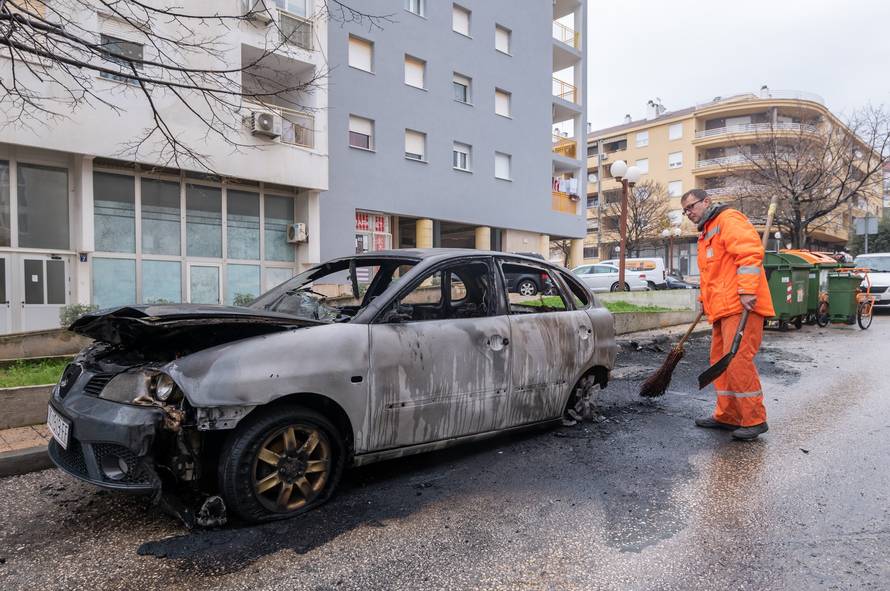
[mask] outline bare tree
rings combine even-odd
[[[382,27],[391,17],[364,13],[339,0],[323,0],[321,13],[304,20],[276,18],[276,0],[225,3],[224,8],[209,14],[190,10],[187,3],[173,3],[166,0],[0,0],[0,52],[9,60],[0,74],[0,109],[8,124],[28,126],[51,124],[53,119],[72,117],[83,108],[106,108],[115,114],[125,113],[135,94],[141,107],[148,106],[150,121],[142,134],[121,147],[121,156],[149,158],[162,165],[197,166],[213,172],[209,157],[201,148],[211,142],[221,142],[235,151],[262,146],[244,138],[242,117],[247,103],[307,111],[306,96],[316,90],[327,71],[315,71],[301,77],[280,74],[280,58],[294,55],[313,33],[311,23],[318,19],[357,23],[371,28]],[[242,54],[240,40],[234,41],[230,33],[254,27],[261,31],[262,43],[253,52]],[[96,30],[97,14],[129,33],[127,40],[103,34]],[[97,83],[97,76],[123,82],[116,93]],[[196,128],[202,133],[188,137],[183,131]]]
[[[641,247],[658,239],[662,230],[668,226],[668,192],[662,184],[652,180],[647,180],[635,185],[628,195],[626,247],[628,253],[639,256]],[[618,199],[607,197],[604,207],[606,215],[615,218],[616,228],[620,228],[621,204],[619,190]]]
[[[843,224],[844,216],[854,207],[869,207],[869,198],[880,195],[883,167],[890,157],[890,117],[883,108],[867,107],[855,113],[845,124],[830,118],[809,121],[803,113],[792,122],[776,122],[759,125],[754,142],[739,142],[731,149],[732,153],[718,159],[728,175],[728,193],[736,197],[735,205],[755,221],[764,219],[769,200],[778,193],[778,207],[774,222],[795,248],[804,247],[812,232]]]
[[[569,266],[571,255],[571,240],[565,239],[560,240],[550,240],[550,257],[551,259],[557,252],[562,259],[562,264],[565,268]]]

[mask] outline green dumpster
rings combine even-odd
[[[828,274],[828,311],[831,322],[842,322],[848,324],[856,323],[857,301],[857,296],[863,276],[845,269],[840,269]]]
[[[815,323],[820,300],[820,294],[828,293],[828,276],[831,270],[841,266],[838,262],[826,254],[800,249],[779,251],[784,255],[794,257],[804,263],[809,265],[807,292],[807,317],[808,323]]]
[[[810,264],[796,256],[772,252],[766,252],[764,260],[764,266],[776,315],[766,321],[778,323],[780,330],[786,330],[789,323],[793,323],[799,329],[807,315],[807,294]]]

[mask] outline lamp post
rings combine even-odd
[[[673,260],[672,253],[674,236],[679,237],[681,233],[681,229],[675,226],[673,227],[662,230],[661,236],[668,239],[668,251],[667,255],[668,261],[668,273],[671,274],[673,270],[672,264]]]
[[[619,267],[619,291],[623,291],[625,287],[625,272],[628,196],[629,189],[633,187],[639,179],[641,175],[640,170],[635,166],[628,167],[626,163],[622,160],[618,160],[611,165],[610,172],[614,178],[620,182],[622,186],[622,190],[621,211],[619,224],[620,238]]]

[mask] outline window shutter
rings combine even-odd
[[[420,159],[425,159],[425,134],[410,130],[406,130],[405,135],[405,150],[406,154],[415,154],[420,156]]]
[[[510,93],[500,90],[496,90],[495,95],[495,108],[496,114],[511,117]]]
[[[425,88],[425,83],[424,77],[425,63],[423,61],[406,55],[405,62],[405,83],[418,88]]]
[[[350,66],[370,72],[372,71],[373,53],[373,43],[365,40],[350,36],[349,41],[349,49],[348,62]]]
[[[373,122],[367,119],[355,116],[350,116],[349,127],[349,131],[369,136],[373,135]]]
[[[497,25],[496,30],[495,44],[496,50],[509,54],[510,52],[510,31]]]
[[[457,5],[453,5],[453,30],[459,33],[469,36],[470,34],[470,12],[467,10]]]
[[[495,177],[502,179],[510,179],[510,155],[497,152],[495,154]]]

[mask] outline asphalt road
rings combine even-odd
[[[707,339],[694,340],[666,396],[651,403],[635,396],[640,380],[664,359],[664,352],[621,350],[619,377],[601,395],[597,422],[503,438],[480,444],[350,471],[338,496],[316,512],[291,522],[190,533],[139,499],[96,491],[53,470],[0,480],[0,589],[363,589],[886,589],[890,580],[890,463],[890,399],[887,394],[890,315],[884,314],[866,331],[848,327],[768,333],[760,359],[771,431],[754,443],[731,442],[728,433],[696,429],[691,419],[711,411],[713,391],[697,392],[694,378],[706,365]]]

